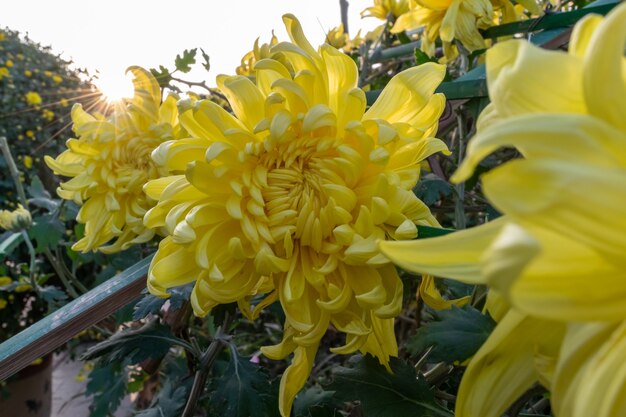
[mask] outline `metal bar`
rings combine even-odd
[[[605,15],[617,5],[619,1],[613,1],[600,4],[593,4],[581,9],[566,12],[552,13],[547,13],[538,18],[530,19],[522,21],[513,22],[489,28],[482,31],[483,38],[495,38],[503,36],[508,36],[520,33],[525,33],[571,26],[587,14],[593,13]]]
[[[0,346],[0,381],[4,380],[29,365],[35,360],[46,355],[61,346],[78,333],[101,321],[138,297],[146,285],[145,279],[153,254],[144,259],[56,311],[4,342]]]

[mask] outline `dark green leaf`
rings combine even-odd
[[[114,413],[119,407],[123,398],[127,394],[125,368],[123,364],[118,362],[109,364],[108,365],[96,368],[89,374],[86,393],[93,395],[93,402],[90,407],[91,412],[90,417],[108,417]]]
[[[158,70],[154,68],[151,68],[150,71],[157,81],[160,87],[163,88],[169,86],[172,78],[169,70],[165,67],[161,65]]]
[[[227,367],[220,377],[212,381],[213,391],[210,401],[217,415],[225,417],[264,417],[277,414],[277,400],[271,395],[271,385],[266,374],[256,365],[247,358],[239,356],[235,347],[231,345],[231,357]]]
[[[416,63],[416,66],[418,66],[428,62],[437,62],[437,59],[433,57],[433,58],[430,57],[424,52],[419,48],[415,48],[414,51],[414,55]]]
[[[452,186],[437,175],[430,173],[428,173],[421,178],[414,190],[415,193],[425,204],[430,206],[438,201],[443,197],[451,196],[452,190]]]
[[[39,253],[43,252],[46,248],[53,249],[57,247],[64,236],[65,230],[64,224],[56,217],[48,214],[33,218],[33,224],[28,231],[30,238],[36,241],[36,252]]]
[[[364,357],[357,357],[354,366],[350,368],[340,367],[334,372],[334,382],[328,387],[335,391],[336,397],[344,401],[352,401],[359,400],[365,417],[395,417],[399,416],[408,417],[452,417],[452,413],[441,407],[435,400],[433,395],[425,381],[417,378],[416,370],[411,365],[407,364],[396,358],[390,360],[391,373],[372,356],[368,355]]]
[[[463,361],[474,355],[490,334],[496,323],[488,316],[483,314],[478,310],[466,304],[463,308],[453,307],[448,310],[443,310],[436,313],[437,320],[423,325],[407,343],[407,350],[416,355],[420,354],[432,346],[434,347],[428,357],[429,362],[443,362],[451,363],[458,361]]]
[[[48,285],[40,288],[40,295],[45,302],[52,304],[59,304],[63,301],[67,299],[67,294],[56,286]]]
[[[210,71],[210,59],[209,55],[205,53],[205,52],[201,47],[200,50],[204,61],[202,64],[206,71]]]
[[[85,360],[99,358],[102,363],[106,364],[125,360],[129,363],[134,364],[138,363],[150,358],[159,358],[167,354],[171,346],[177,344],[177,339],[173,336],[169,327],[160,324],[155,320],[138,329],[134,329],[122,331],[115,334],[105,341],[101,342],[87,350],[80,359]]]
[[[340,404],[334,396],[334,391],[325,391],[319,386],[315,385],[304,390],[299,393],[296,398],[293,405],[293,414],[297,417],[316,417],[324,415],[334,416],[335,412],[335,408]]]
[[[434,227],[427,226],[417,225],[418,234],[417,238],[422,239],[443,236],[456,231],[454,229],[450,229]]]
[[[146,317],[150,314],[156,314],[159,312],[166,300],[166,299],[157,297],[151,294],[145,293],[145,289],[142,297],[136,304],[134,308],[133,316],[133,320],[137,321]]]
[[[196,63],[195,57],[197,52],[197,48],[192,49],[184,51],[182,57],[178,54],[175,59],[175,63],[176,69],[184,73],[188,73],[191,69],[191,65]]]
[[[167,380],[149,408],[141,411],[134,415],[137,417],[172,417],[180,415],[180,413],[185,405],[187,399],[188,391],[187,387],[184,385],[179,386],[174,389],[172,382]]]

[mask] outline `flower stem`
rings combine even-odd
[[[2,152],[4,158],[7,164],[8,169],[17,190],[19,199],[21,204],[27,209],[27,201],[24,189],[19,177],[19,172],[12,156],[6,137],[0,136],[0,148]]]

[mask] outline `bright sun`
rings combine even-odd
[[[130,72],[127,76],[124,72],[110,71],[100,72],[98,79],[94,81],[94,82],[103,95],[107,102],[111,102],[120,100],[124,98],[131,98],[133,95],[133,87]]]

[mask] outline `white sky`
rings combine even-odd
[[[243,55],[251,49],[256,38],[261,36],[261,42],[269,42],[272,28],[280,40],[288,40],[281,18],[284,13],[293,13],[301,22],[309,40],[315,45],[322,43],[327,30],[340,24],[339,0],[175,0],[171,1],[157,0],[28,0],[5,0],[1,7],[0,26],[28,33],[33,40],[52,47],[54,51],[74,60],[78,66],[87,68],[92,72],[96,69],[113,84],[130,83],[123,78],[124,70],[131,65],[139,65],[148,68],[162,64],[172,69],[175,56],[185,50],[200,46],[211,57],[211,72],[207,75],[198,67],[186,77],[198,81],[205,79],[210,85],[214,85],[215,76],[221,73],[233,74]],[[360,28],[370,30],[382,22],[374,18],[360,19],[359,12],[373,4],[373,0],[349,0],[349,29],[353,37]]]

